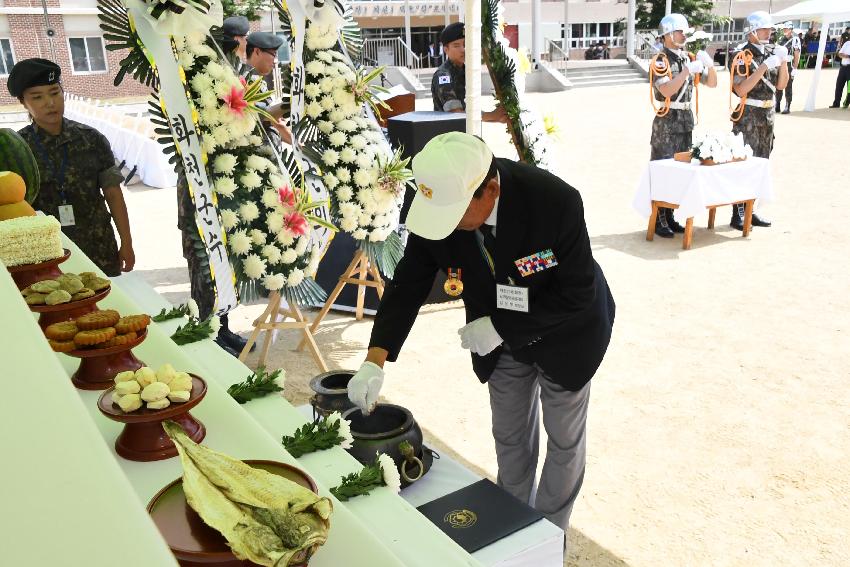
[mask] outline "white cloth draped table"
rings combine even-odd
[[[773,192],[768,159],[751,157],[744,161],[710,166],[696,165],[671,159],[650,161],[643,173],[633,200],[633,206],[643,217],[649,217],[652,211],[652,201],[663,201],[680,206],[674,213],[676,219],[683,224],[686,219],[705,211],[707,206],[734,203],[756,198],[756,206],[773,200]]]

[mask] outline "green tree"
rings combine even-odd
[[[248,20],[253,21],[259,20],[261,16],[260,12],[264,9],[270,6],[269,0],[223,0],[222,5],[225,18],[232,16],[245,16]]]
[[[691,27],[700,26],[708,23],[723,22],[725,18],[713,14],[712,9],[714,4],[713,0],[672,0],[672,12],[684,15]],[[665,14],[666,0],[638,0],[636,8],[636,29],[656,29]]]

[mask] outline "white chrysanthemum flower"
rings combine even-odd
[[[342,185],[336,189],[336,195],[339,200],[344,202],[350,201],[353,195],[353,192],[350,186]]]
[[[212,334],[217,334],[219,331],[221,327],[220,318],[217,316],[212,316],[210,320],[210,328],[212,332]]]
[[[332,94],[334,85],[333,84],[333,79],[329,77],[325,77],[317,82],[317,86],[319,90],[323,93],[328,94]]]
[[[363,204],[363,212],[368,214],[373,215],[377,213],[379,208],[375,200],[370,196],[369,198],[361,201]],[[361,193],[364,191],[368,191],[368,189],[365,189],[359,193]]]
[[[286,278],[281,274],[270,274],[265,276],[263,283],[264,287],[270,291],[277,291],[283,288],[286,282]]]
[[[272,244],[268,244],[262,247],[261,253],[267,260],[271,264],[276,264],[280,262],[282,255],[280,249],[276,246]]]
[[[347,449],[353,445],[353,438],[350,429],[350,422],[342,417],[339,412],[332,412],[327,418],[327,424],[332,425],[335,423],[339,423],[338,434],[342,441],[340,445],[342,448]]]
[[[295,238],[290,231],[286,230],[282,230],[277,234],[276,238],[279,243],[285,247],[290,247],[294,242]]]
[[[360,106],[356,102],[356,100],[349,102],[340,107],[341,111],[348,117],[355,115],[361,111]]]
[[[220,212],[221,223],[223,228],[228,231],[236,227],[239,223],[239,219],[238,215],[235,211],[228,209],[221,209]]]
[[[260,172],[267,170],[271,163],[269,160],[261,156],[255,155],[250,155],[247,159],[245,163],[247,168],[253,170]]]
[[[278,234],[283,230],[284,220],[283,214],[279,212],[272,212],[267,215],[266,222],[268,228],[271,234]]]
[[[212,132],[217,142],[217,144],[223,146],[227,144],[233,139],[233,135],[231,131],[227,126],[220,125],[213,128]]]
[[[212,89],[213,82],[212,78],[208,75],[204,73],[197,73],[193,78],[191,82],[192,89],[197,93],[203,93],[208,91]]]
[[[322,157],[322,161],[325,165],[330,166],[334,166],[338,163],[339,159],[339,154],[336,150],[328,149],[323,153]]]
[[[340,182],[344,183],[348,183],[351,179],[351,174],[349,170],[343,167],[336,169],[335,173]]]
[[[190,298],[187,303],[188,310],[188,314],[193,318],[198,319],[199,317],[199,308],[197,303],[194,299]]]
[[[263,193],[261,200],[264,206],[268,208],[273,209],[280,204],[279,197],[277,191],[270,189],[266,189]]]
[[[304,277],[304,272],[300,269],[296,268],[290,273],[287,279],[287,286],[294,287],[298,285],[303,281]]]
[[[354,102],[354,94],[342,89],[338,89],[333,92],[333,97],[337,105],[343,107]]]
[[[259,229],[251,229],[250,234],[252,241],[255,246],[262,246],[266,244],[267,235]]]
[[[258,219],[260,215],[260,209],[254,201],[246,201],[239,206],[239,216],[246,222],[252,222]]]
[[[353,179],[356,185],[360,187],[368,187],[371,183],[371,175],[369,171],[361,168],[357,170],[354,174]]]
[[[315,57],[327,63],[333,63],[334,60],[329,51],[324,50],[320,50],[315,53]]]
[[[185,69],[190,69],[194,66],[195,60],[194,55],[186,51],[182,51],[178,56],[177,61],[179,65]]]
[[[231,85],[227,81],[223,80],[216,80],[213,87],[213,90],[218,97],[223,100],[225,96],[229,95],[231,92]]]
[[[340,183],[337,177],[331,173],[323,175],[323,180],[325,185],[328,190],[332,190]]]
[[[206,133],[206,134],[202,136],[202,147],[205,152],[209,154],[213,153],[217,147],[217,143],[214,136],[210,133]]]
[[[193,51],[196,56],[211,58],[216,58],[217,54],[214,50],[205,45],[201,44],[193,48]]]
[[[252,241],[245,230],[240,230],[233,233],[228,241],[233,252],[239,255],[246,255],[250,250],[252,245]]]
[[[214,188],[217,194],[227,197],[231,197],[237,188],[236,184],[232,178],[227,176],[222,176],[215,180]]]
[[[359,168],[366,170],[371,169],[374,163],[373,157],[369,154],[364,152],[359,155],[356,160],[356,163]]]
[[[251,135],[247,137],[248,141],[248,145],[255,146],[261,146],[263,143],[263,139],[261,136],[255,135]]]
[[[382,473],[384,484],[394,492],[398,493],[400,491],[401,481],[399,472],[392,458],[387,455],[382,453],[377,458]]]
[[[360,134],[356,134],[350,138],[350,143],[352,148],[356,150],[361,150],[366,147],[368,142],[364,136]]]
[[[318,123],[318,127],[321,132],[325,134],[329,134],[333,131],[334,127],[333,122],[325,120],[319,120]]]
[[[317,98],[321,96],[321,90],[318,84],[314,83],[307,83],[304,88],[305,95],[308,99],[312,100]]]
[[[349,119],[345,119],[337,122],[336,125],[337,129],[347,132],[355,131],[357,129],[357,125],[353,121]]]
[[[256,254],[250,254],[245,259],[243,263],[244,273],[251,279],[256,279],[262,276],[266,270],[266,261]]]
[[[306,105],[305,110],[306,114],[313,119],[317,119],[323,112],[323,108],[318,102],[314,101]]]
[[[287,248],[282,254],[280,259],[281,263],[286,264],[291,264],[297,260],[298,256],[297,252],[292,248]]]
[[[187,49],[187,41],[185,36],[175,36],[173,39],[175,44],[175,48],[179,51],[180,50]]]
[[[356,240],[363,240],[367,238],[369,233],[367,230],[361,228],[356,230],[352,233],[352,237]]]
[[[368,239],[373,242],[377,242],[384,241],[387,236],[386,230],[381,228],[377,228],[371,231]]]
[[[219,64],[214,61],[207,62],[206,71],[207,74],[214,79],[222,79],[226,77],[226,72],[224,68]]]
[[[338,147],[342,146],[346,143],[347,139],[347,135],[340,131],[333,131],[329,136],[329,141],[332,146]]]
[[[277,188],[281,187],[286,183],[284,178],[278,173],[271,173],[269,176],[269,183],[273,188]],[[277,171],[277,168],[274,169]]]
[[[340,203],[339,207],[339,211],[340,215],[344,218],[349,218],[355,220],[360,214],[362,212],[360,206],[353,202],[349,201]]]
[[[369,213],[365,211],[359,215],[358,220],[358,225],[362,227],[366,226],[370,226],[372,223],[372,217]]]
[[[321,106],[325,111],[330,112],[336,108],[336,104],[332,96],[326,94],[319,102]]]
[[[306,63],[305,69],[308,75],[314,76],[318,76],[323,74],[326,66],[322,61],[318,60],[314,60]]]
[[[237,160],[233,154],[223,153],[216,156],[213,162],[214,170],[217,173],[231,173],[235,166],[236,166]]]
[[[210,80],[210,85],[209,90],[200,91],[199,99],[199,103],[202,108],[200,119],[202,123],[209,124],[216,124],[220,122],[220,112],[218,111],[219,101],[212,89],[212,80]]]
[[[306,235],[298,238],[295,248],[296,254],[300,256],[304,255],[310,242],[310,238]]]
[[[387,215],[383,214],[376,214],[373,219],[374,226],[379,227],[383,227],[388,225],[389,221]]]
[[[335,123],[345,119],[346,115],[341,109],[337,108],[329,113],[329,119]]]
[[[243,186],[248,189],[253,189],[262,186],[262,179],[256,172],[250,171],[249,172],[241,176],[240,181]]]
[[[340,227],[343,231],[350,232],[358,228],[357,222],[356,218],[343,218],[340,222]]]
[[[349,84],[350,81],[340,72],[338,68],[335,68],[335,72],[338,73],[333,79],[334,88],[339,92],[340,91]],[[353,93],[352,95],[352,100],[354,100]]]

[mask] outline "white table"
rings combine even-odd
[[[45,340],[7,275],[7,285],[0,289],[0,309],[4,314],[2,327],[15,341],[0,341],[0,356],[5,368],[14,368],[14,390],[4,392],[0,431],[18,433],[25,444],[4,469],[20,465],[40,472],[31,474],[26,468],[15,469],[9,478],[14,484],[3,482],[4,521],[15,521],[3,533],[15,535],[13,552],[30,553],[35,548],[52,561],[30,561],[25,554],[16,566],[115,564],[124,561],[121,537],[112,538],[113,533],[139,534],[139,542],[150,548],[135,565],[173,565],[169,556],[162,561],[152,559],[163,547],[161,539],[150,545],[152,524],[143,507],[162,486],[182,475],[178,459],[144,463],[125,460],[115,455],[114,442],[123,425],[104,418],[95,405],[100,392],[75,390],[68,379],[79,363],[78,359],[48,352]],[[133,350],[138,358],[155,367],[166,362],[207,379],[208,395],[191,413],[208,428],[204,444],[235,457],[277,460],[300,466],[314,479],[322,496],[346,474],[360,469],[360,465],[340,447],[294,460],[282,447],[279,437],[307,421],[282,396],[268,397],[240,407],[226,392],[226,386],[243,380],[251,371],[208,340],[179,347],[168,338],[182,319],[159,324],[151,324],[146,341]],[[335,500],[329,540],[310,561],[311,567],[434,566],[481,567],[481,563],[467,553],[394,492],[382,487],[366,497],[343,503]],[[160,310],[139,306],[158,294],[132,277],[116,279],[109,295],[98,306],[128,314]],[[44,544],[44,534],[33,531],[19,534],[20,526],[33,527],[46,516],[56,529],[74,526],[68,538],[56,538],[67,544],[64,548]],[[97,430],[85,451],[76,451],[63,416],[71,416]],[[98,271],[76,246],[64,240],[73,255],[61,268],[68,272]],[[66,470],[113,478],[99,493]],[[52,363],[52,371],[29,375],[33,356]],[[55,388],[55,405],[39,404],[40,388]],[[32,407],[55,414],[56,419],[32,421]],[[26,389],[33,379],[41,382],[27,397],[16,398],[13,393]],[[93,444],[102,456],[111,454],[114,460],[89,458]],[[49,497],[58,491],[65,496],[56,508]],[[87,529],[87,524],[115,526],[114,530]],[[38,355],[20,345],[41,345]],[[55,481],[41,493],[44,478]],[[262,427],[262,420],[273,420],[274,428]],[[124,486],[123,492],[110,490],[115,483]],[[90,558],[103,556],[99,563]]]
[[[680,222],[686,219],[686,233],[682,243],[685,249],[689,248],[692,234],[693,217],[709,208],[709,228],[713,228],[715,207],[743,202],[747,203],[744,236],[748,236],[751,219],[751,214],[756,202],[763,203],[773,200],[773,191],[768,159],[752,157],[744,161],[710,166],[696,165],[671,159],[650,161],[643,173],[633,200],[633,207],[642,215],[649,218],[647,240],[652,240],[658,206],[675,209],[675,218]]]

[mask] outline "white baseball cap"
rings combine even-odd
[[[474,136],[460,132],[449,132],[435,137],[413,158],[412,169],[416,182],[417,190],[406,220],[406,227],[416,235],[431,240],[443,240],[456,229],[476,191],[487,176],[493,159],[493,153],[484,142]]]

